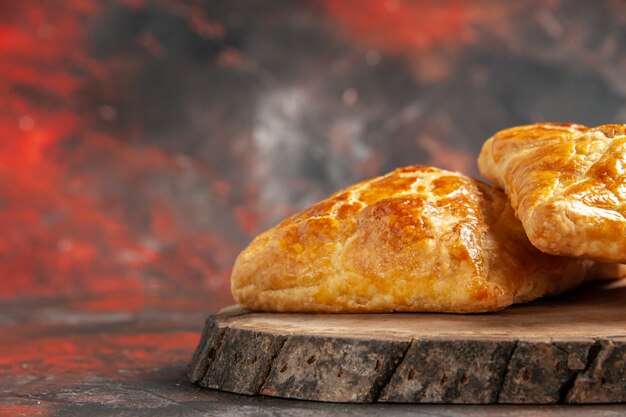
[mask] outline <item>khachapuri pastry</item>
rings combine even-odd
[[[577,124],[542,123],[511,128],[498,132],[484,143],[478,161],[481,174],[505,191],[532,244],[543,252],[555,255],[586,258],[599,261],[626,263],[626,124],[610,124],[591,128]]]
[[[548,294],[556,294],[579,285],[586,277],[616,274],[615,267],[577,258],[553,256],[541,252],[530,243],[504,192],[484,183],[461,174],[424,166],[409,166],[346,188],[293,216],[258,236],[237,258],[232,273],[232,293],[237,302],[248,309],[278,312],[453,312],[460,313],[498,311],[514,303],[526,302]]]

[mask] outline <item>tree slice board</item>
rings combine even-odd
[[[462,403],[473,404],[502,403],[535,404],[566,403],[610,403],[626,401],[626,280],[586,286],[568,294],[510,308],[497,313],[460,315],[456,314],[395,313],[383,314],[275,314],[246,311],[234,305],[208,318],[202,337],[188,369],[189,379],[200,386],[251,395],[259,394],[287,398],[340,402]]]

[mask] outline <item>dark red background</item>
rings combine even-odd
[[[573,121],[592,125],[626,120],[626,3],[618,1],[566,1],[530,2],[365,0],[329,1],[211,1],[141,0],[20,1],[0,0],[0,399],[6,398],[8,415],[66,415],[94,411],[107,395],[122,404],[147,402],[162,411],[170,409],[152,398],[125,400],[129,390],[151,389],[201,401],[201,392],[168,386],[185,380],[182,373],[196,343],[205,315],[231,303],[228,278],[235,256],[256,233],[343,186],[406,164],[425,163],[476,175],[475,158],[482,142],[497,129],[537,121]]]

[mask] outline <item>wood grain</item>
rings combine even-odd
[[[205,387],[240,393],[312,400],[365,403],[376,402],[488,404],[618,403],[626,401],[626,280],[616,282],[590,285],[566,295],[510,308],[498,313],[466,315],[440,314],[274,314],[251,312],[233,306],[208,319],[203,337],[189,366],[188,374],[191,381]]]

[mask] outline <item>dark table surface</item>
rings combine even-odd
[[[456,415],[623,415],[626,409],[613,405],[586,407],[496,407],[425,405],[342,405],[245,397],[200,389],[188,383],[184,373],[207,315],[231,303],[228,277],[236,254],[259,232],[343,186],[409,164],[429,164],[478,176],[475,159],[483,140],[501,128],[538,121],[574,121],[592,125],[626,120],[626,2],[576,0],[541,2],[359,0],[261,1],[144,0],[0,1],[0,289],[0,414],[9,416],[192,415]]]

